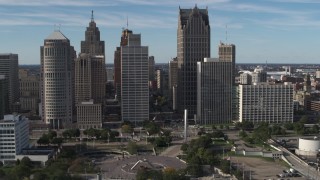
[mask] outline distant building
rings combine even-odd
[[[177,58],[173,58],[170,62],[169,60],[169,77],[168,79],[169,83],[168,81],[169,91],[169,100],[172,104],[173,102],[173,88],[174,86],[177,87],[178,81],[178,63]],[[176,89],[175,90],[176,92]]]
[[[106,74],[107,82],[108,82],[112,81],[113,83],[114,79],[114,69],[112,68],[107,68],[106,70]]]
[[[121,100],[121,72],[122,74],[121,65],[121,48],[122,46],[126,46],[128,43],[128,37],[131,33],[132,35],[132,31],[128,29],[124,29],[122,32],[120,44],[120,46],[116,48],[116,50],[114,53],[114,85],[116,93],[117,99],[120,100]]]
[[[19,70],[18,65],[18,54],[5,53],[1,53],[3,54],[0,54],[0,75],[5,75],[5,76],[7,83],[8,88],[6,88],[7,99],[5,111],[8,113],[17,112],[16,106],[19,101],[20,96],[18,70]]]
[[[233,44],[225,44],[221,42],[218,49],[219,60],[222,61],[228,62],[232,62],[233,80],[233,84],[235,81],[235,77],[236,73],[237,73],[235,68],[236,52],[236,46]]]
[[[29,74],[29,71],[26,69],[19,69],[20,89],[20,98],[21,110],[24,111],[31,111],[34,115],[38,113],[40,98],[40,94],[39,96],[40,90],[40,83],[39,85],[40,80],[40,76],[38,75],[33,74]]]
[[[210,58],[205,58],[203,62],[197,62],[197,73],[198,86],[197,107],[197,120],[199,124],[206,124],[204,125],[213,124],[219,124],[228,123],[232,122],[232,92],[233,88],[232,69],[232,62],[223,61],[217,60]]]
[[[177,34],[177,49],[178,71],[178,97],[178,108],[181,113],[184,109],[188,109],[188,116],[193,119],[197,112],[197,62],[202,62],[205,57],[210,57],[210,27],[209,20],[208,9],[200,9],[196,6],[191,9],[179,9],[178,27]]]
[[[151,81],[155,80],[155,61],[154,56],[149,56],[149,81]]]
[[[2,161],[5,165],[7,161],[8,162],[12,162],[16,160],[16,156],[20,154],[24,148],[28,148],[29,146],[29,126],[28,119],[23,116],[19,115],[6,115],[5,114],[4,119],[0,120],[0,161]]]
[[[103,113],[102,108],[102,104],[98,104],[93,102],[94,101],[89,101],[87,102],[82,102],[79,104],[77,104],[77,124],[79,129],[102,128]]]
[[[291,83],[277,84],[261,83],[257,83],[252,85],[239,85],[239,95],[240,99],[239,104],[239,122],[251,122],[256,123],[263,122],[274,123],[278,123],[293,122],[293,88]]]
[[[241,74],[240,75],[240,84],[246,85],[250,85],[252,82],[252,78],[251,74],[247,73],[243,73]]]
[[[140,122],[144,121],[149,119],[149,86],[148,88],[149,72],[148,64],[149,60],[148,51],[148,46],[141,46],[141,34],[128,34],[128,45],[121,47],[121,103],[122,121],[129,121],[133,123]]]
[[[4,75],[0,75],[0,119],[3,119],[5,112],[6,103],[5,105],[6,101],[7,102],[6,100],[7,96],[6,89],[7,87],[6,82],[7,82],[5,77]]]
[[[44,122],[51,125],[51,128],[55,129],[66,128],[70,127],[73,120],[74,92],[74,60],[76,57],[76,53],[68,38],[63,35],[60,31],[54,31],[44,40],[44,44],[41,48],[40,54],[41,60],[41,76],[40,74],[41,100],[42,118]]]

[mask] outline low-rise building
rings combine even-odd
[[[4,164],[7,162],[14,161],[17,159],[17,155],[21,154],[22,150],[29,147],[29,126],[28,119],[21,115],[6,115],[5,114],[4,119],[0,120],[0,162],[1,160]]]

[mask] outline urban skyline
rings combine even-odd
[[[165,0],[160,2],[140,0],[119,0],[110,2],[85,0],[79,1],[61,1],[43,2],[36,0],[32,0],[27,3],[21,0],[13,1],[1,0],[1,35],[0,40],[7,43],[0,45],[3,52],[19,54],[19,64],[39,64],[38,46],[42,44],[42,40],[55,29],[60,29],[68,37],[78,53],[80,52],[80,42],[83,38],[83,34],[93,9],[96,22],[100,25],[101,37],[106,43],[106,63],[113,64],[114,49],[118,46],[118,38],[122,31],[122,27],[126,28],[128,19],[128,27],[135,32],[144,36],[142,43],[148,45],[150,49],[150,55],[155,56],[156,63],[166,63],[176,56],[176,29],[179,6],[183,8],[192,8],[196,3],[200,9],[208,7],[211,26],[211,57],[217,57],[217,49],[220,41],[226,42],[226,25],[227,27],[227,43],[237,44],[237,63],[277,63],[318,63],[317,48],[320,42],[314,40],[315,35],[320,28],[319,13],[316,6],[318,2],[313,0],[280,0],[252,1],[248,0],[237,2],[233,0],[181,1],[171,1]]]

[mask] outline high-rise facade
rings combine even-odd
[[[5,113],[5,109],[6,105],[5,106],[7,96],[6,95],[6,91],[7,93],[6,88],[7,88],[5,75],[0,75],[0,119],[3,119]]]
[[[155,79],[155,61],[154,56],[150,56],[149,59],[149,81],[154,81]]]
[[[219,46],[218,53],[220,62],[221,61],[232,62],[233,76],[233,83],[235,80],[235,76],[237,72],[236,71],[235,67],[236,53],[236,46],[233,44],[225,44],[221,42]]]
[[[293,87],[291,83],[287,83],[281,84],[257,83],[250,85],[239,85],[239,95],[240,99],[239,104],[239,122],[249,122],[258,123],[263,122],[274,123],[278,123],[293,122]]]
[[[92,99],[98,103],[103,103],[105,98],[106,86],[106,79],[105,56],[105,42],[100,40],[100,32],[93,18],[93,13],[92,17],[88,27],[87,28],[85,34],[85,41],[81,41],[81,52],[79,56],[75,62],[75,99],[76,104],[80,103],[83,101],[88,101]]]
[[[122,46],[126,46],[128,43],[128,38],[129,34],[132,34],[132,31],[128,29],[124,29],[122,32],[120,44],[120,46],[116,48],[116,50],[114,53],[114,85],[116,93],[117,99],[120,100],[121,100],[121,48]]]
[[[40,90],[40,86],[39,82],[41,77],[37,74],[29,74],[29,71],[26,69],[19,69],[20,89],[20,100],[21,110],[28,111],[29,111],[34,114],[38,113],[39,107],[40,96],[39,94]]]
[[[149,91],[148,82],[149,78],[148,53],[148,46],[141,46],[141,34],[128,34],[128,45],[121,47],[121,103],[122,121],[129,121],[133,123],[141,122],[149,119]]]
[[[170,62],[169,60],[169,71],[168,76],[169,76],[168,78],[169,97],[170,102],[172,102],[173,94],[173,89],[174,85],[176,87],[178,83],[178,63],[177,58],[173,58]]]
[[[232,92],[233,88],[232,73],[232,62],[220,61],[216,59],[210,58],[205,58],[203,62],[197,62],[197,81],[198,85],[197,106],[197,123],[206,125],[211,124],[219,124],[228,123],[232,122]]]
[[[19,100],[20,96],[18,70],[19,72],[18,63],[18,54],[4,53],[0,55],[0,75],[4,75],[6,79],[8,88],[7,86],[6,91],[8,92],[4,92],[7,94],[6,104],[6,108],[5,109],[6,113],[14,112],[15,110],[15,104],[20,101]]]
[[[210,57],[210,27],[209,22],[208,9],[200,9],[196,6],[192,9],[179,9],[178,27],[177,34],[177,49],[178,71],[178,75],[179,79],[178,84],[178,102],[179,110],[182,112],[183,109],[188,109],[188,113],[189,117],[193,118],[196,113],[197,105],[197,62],[202,62],[205,57]]]
[[[73,70],[74,60],[76,56],[76,53],[68,38],[59,31],[53,31],[44,41],[44,45],[40,47],[41,65],[41,73],[40,77],[41,89],[41,105],[42,111],[41,115],[44,122],[51,125],[51,128],[58,129],[62,128],[66,128],[70,126],[73,120],[73,107],[74,97],[73,93],[74,89],[73,82],[74,74]]]

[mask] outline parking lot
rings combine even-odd
[[[231,157],[231,161],[233,166],[237,166],[242,170],[243,167],[247,176],[250,176],[251,173],[251,179],[255,179],[259,180],[266,179],[278,179],[280,178],[276,175],[283,174],[284,174],[283,170],[287,170],[290,169],[277,161],[266,160],[262,158],[252,157]],[[284,179],[288,179],[288,178],[296,180],[302,180],[306,178],[302,177],[287,177]]]

